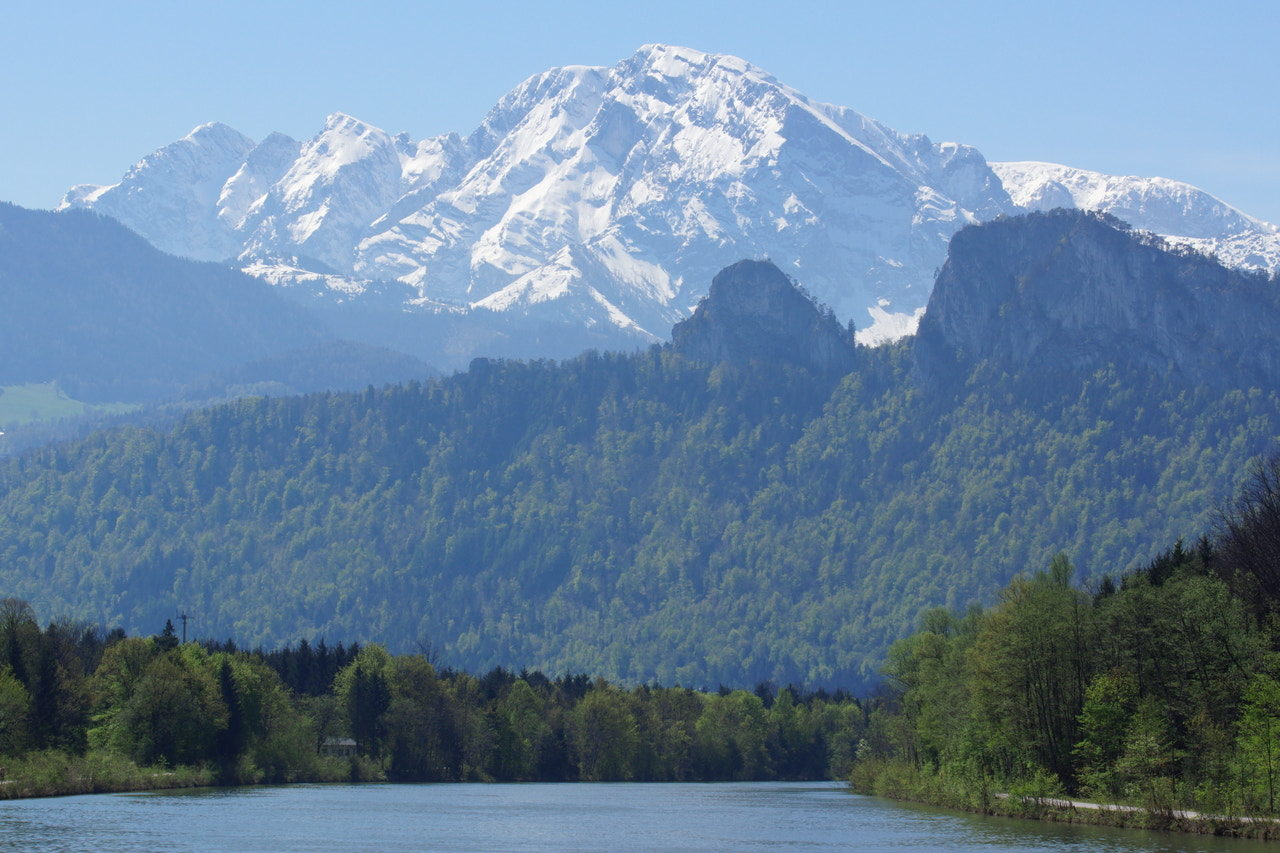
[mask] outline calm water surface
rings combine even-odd
[[[325,785],[90,796],[0,803],[0,851],[51,851],[241,853],[448,851],[738,851],[987,851],[1039,853],[1191,853],[1241,853],[1280,852],[1280,846],[1204,838],[975,817],[851,795],[838,784],[742,783],[734,784]]]

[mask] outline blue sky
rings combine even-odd
[[[387,130],[420,138],[448,131],[470,133],[500,96],[530,75],[561,64],[614,65],[645,43],[660,42],[742,57],[816,100],[847,106],[902,131],[973,144],[991,160],[1043,160],[1115,174],[1157,175],[1193,183],[1251,214],[1280,224],[1280,10],[1266,2],[999,2],[745,2],[716,4],[659,0],[630,4],[574,2],[436,4],[423,0],[329,4],[261,0],[117,0],[111,3],[49,1],[6,11],[0,33],[0,93],[5,126],[0,135],[0,199],[31,207],[51,207],[75,183],[115,183],[131,163],[207,121],[222,121],[258,140],[275,129],[302,140],[319,132],[328,113],[342,111]]]

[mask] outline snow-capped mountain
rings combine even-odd
[[[1211,248],[1230,261],[1275,269],[1280,255],[1278,231],[1188,186],[1158,179],[1119,179],[1043,164],[990,164],[972,147],[901,134],[846,108],[816,103],[738,58],[653,44],[612,68],[564,67],[532,77],[503,98],[469,137],[447,135],[415,143],[339,114],[330,117],[321,133],[303,144],[276,134],[256,145],[222,125],[207,125],[141,161],[114,187],[75,187],[62,204],[111,214],[167,251],[202,259],[228,260],[300,295],[368,308],[502,317],[510,336],[520,324],[588,329],[603,342],[627,345],[665,338],[675,322],[689,315],[718,270],[742,258],[769,258],[856,327],[864,343],[890,339],[913,330],[952,235],[964,225],[1047,205],[1099,206],[1138,227]]]
[[[1164,236],[1169,242],[1190,246],[1203,253],[1214,254],[1227,266],[1271,270],[1280,269],[1280,228],[1247,215],[1203,191],[1189,185],[1164,178],[1117,177],[1059,165],[1035,162],[991,163],[1016,205],[1027,210],[1046,211],[1056,208],[1074,208],[1104,211],[1140,229]]]
[[[117,219],[166,252],[203,260],[223,260],[238,253],[240,238],[219,219],[220,199],[229,180],[255,151],[254,141],[227,126],[214,122],[194,129],[188,136],[148,156],[129,169],[120,183],[107,187],[80,185],[72,188],[61,202],[60,208],[88,208]]]

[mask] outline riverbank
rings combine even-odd
[[[81,756],[59,751],[48,751],[8,760],[2,769],[3,777],[0,781],[0,799],[18,799],[96,793],[110,793],[209,786],[215,783],[214,773],[207,768],[180,767],[174,768],[153,767],[143,768],[122,757],[93,750]]]
[[[1046,821],[1266,840],[1280,840],[1280,820],[1247,816],[1209,815],[1187,809],[1153,808],[1140,805],[1096,803],[1067,798],[1058,785],[1043,777],[1001,792],[989,777],[965,776],[944,771],[926,772],[904,762],[869,760],[858,763],[849,776],[850,789],[857,793],[987,815]]]
[[[265,777],[250,767],[240,766],[231,774],[221,774],[210,766],[140,767],[129,759],[112,753],[94,750],[78,755],[58,750],[50,750],[5,760],[0,767],[0,800],[7,800],[105,793],[118,793],[232,785],[277,783],[386,781],[386,774],[372,762],[365,759],[320,759],[313,773],[281,779]]]

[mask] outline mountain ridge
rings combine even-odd
[[[716,277],[691,317],[676,324],[672,331],[670,348],[688,359],[710,364],[762,362],[775,366],[789,364],[805,368],[821,375],[840,377],[855,366],[856,348],[852,328],[842,328],[831,312],[815,303],[802,289],[771,262],[744,260],[723,269]]]
[[[1134,231],[1110,215],[1061,209],[971,226],[956,233],[913,345],[919,370],[933,380],[987,362],[990,369],[1011,373],[1033,372],[1040,383],[1061,374],[1083,375],[1110,362],[1177,374],[1184,382],[1218,387],[1228,375],[1238,382],[1264,387],[1280,373],[1280,346],[1274,333],[1280,326],[1280,276],[1235,271],[1186,246]]]
[[[422,315],[467,312],[479,326],[501,311],[512,352],[521,353],[518,326],[560,327],[570,336],[585,332],[623,350],[665,339],[668,328],[690,314],[717,271],[741,258],[770,258],[856,327],[864,344],[894,339],[914,329],[953,233],[966,225],[1048,204],[1096,202],[1141,228],[1185,239],[1232,262],[1274,269],[1280,262],[1280,232],[1184,185],[1140,178],[1121,193],[1084,193],[1107,177],[1059,166],[1057,171],[990,164],[973,147],[897,132],[849,108],[816,103],[740,58],[652,44],[612,67],[565,66],[534,75],[505,94],[470,135],[447,134],[416,142],[335,113],[311,141],[270,136],[237,162],[213,157],[206,172],[226,176],[212,203],[163,182],[161,162],[198,151],[186,140],[152,154],[113,188],[75,188],[62,207],[91,207],[114,215],[170,252],[235,263],[306,301]],[[1193,196],[1196,210],[1218,208],[1219,230],[1181,236],[1156,227],[1178,217]],[[548,354],[528,345],[525,356]]]
[[[217,376],[245,384],[235,371],[247,362],[256,362],[255,382],[273,382],[277,392],[356,387],[423,377],[432,369],[411,357],[371,346],[345,345],[319,317],[256,278],[215,263],[194,261],[161,252],[135,233],[105,215],[81,210],[61,212],[33,211],[0,202],[0,292],[6,307],[0,314],[0,385],[54,382],[71,397],[84,402],[141,403],[205,399],[190,396],[198,386],[215,398],[223,395]]]
[[[824,374],[816,325],[847,346],[847,330],[798,291],[776,266],[749,260],[726,272],[672,343],[629,354],[589,351],[566,361],[482,359],[452,376],[352,393],[244,399],[190,413],[169,429],[127,427],[0,461],[0,587],[46,612],[152,633],[178,609],[197,616],[197,632],[270,648],[306,638],[385,643],[395,652],[431,645],[451,665],[482,672],[496,666],[595,672],[612,681],[694,685],[775,683],[856,688],[873,680],[888,647],[932,608],[988,603],[1014,575],[1043,567],[1064,551],[1085,578],[1115,575],[1145,563],[1170,542],[1203,532],[1216,499],[1233,492],[1251,459],[1280,441],[1280,393],[1240,354],[1251,338],[1185,335],[1176,323],[1152,324],[1117,271],[1156,252],[1170,272],[1166,316],[1194,322],[1203,298],[1226,301],[1241,284],[1273,297],[1252,312],[1261,326],[1280,328],[1272,282],[1231,271],[1195,253],[1170,249],[1101,217],[1068,212],[997,220],[962,231],[926,317],[943,328],[942,349],[923,353],[933,334],[878,348],[862,347]],[[1178,347],[1144,363],[1127,353],[1123,322],[1138,343],[1151,336]],[[922,359],[945,356],[960,366],[937,383],[917,382]],[[1100,357],[1078,361],[1055,334],[1085,336]],[[1206,348],[1217,382],[1165,362],[1199,367]],[[976,336],[1010,338],[961,358]],[[1020,248],[991,257],[974,249],[984,242]],[[1114,291],[1117,311],[1099,311],[1096,301]]]

